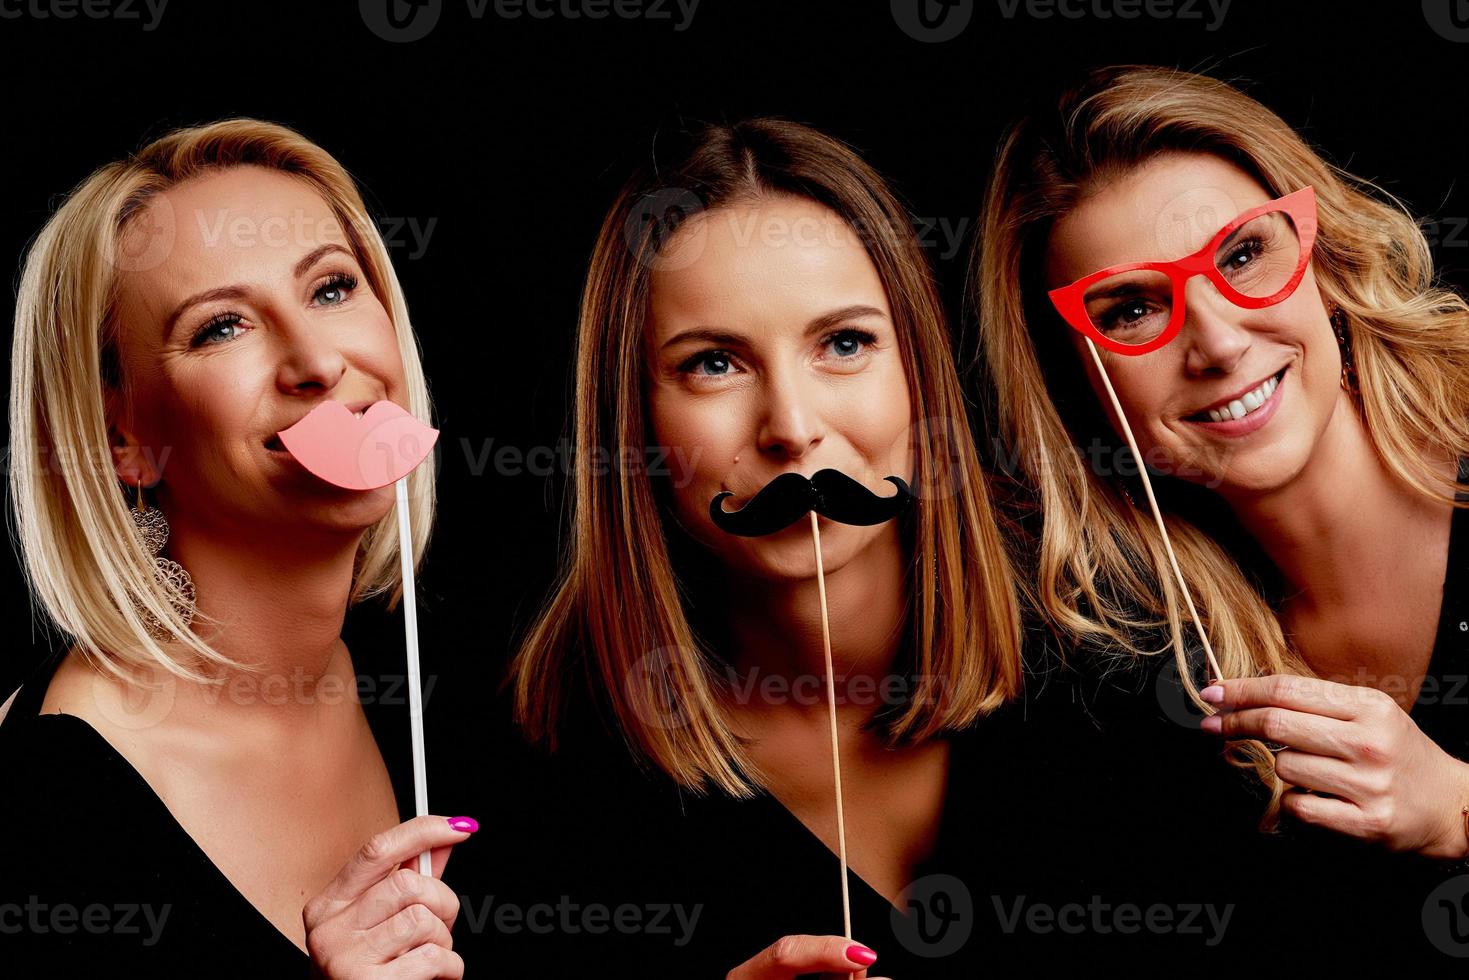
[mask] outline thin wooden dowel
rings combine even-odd
[[[1208,664],[1212,673],[1212,680],[1223,679],[1224,675],[1215,657],[1208,636],[1201,623],[1190,592],[1177,560],[1156,499],[1149,476],[1126,416],[1115,393],[1108,374],[1092,339],[1087,336],[1086,341],[1090,352],[1121,425],[1124,435],[1138,466],[1150,508],[1161,535],[1176,580],[1183,594],[1188,610],[1205,650]]]
[[[825,662],[834,782],[844,930],[844,938],[852,939],[843,802],[833,660],[832,656],[823,563],[817,512],[809,511],[815,556]]]

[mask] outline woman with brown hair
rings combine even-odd
[[[969,863],[985,818],[968,804],[989,777],[979,723],[1022,692],[1021,640],[1013,580],[973,444],[941,304],[907,215],[879,175],[843,144],[801,124],[763,119],[707,127],[641,169],[623,188],[600,227],[582,299],[575,374],[575,467],[563,574],[523,639],[510,676],[516,721],[529,739],[578,772],[561,802],[519,807],[527,834],[574,849],[526,868],[526,892],[577,899],[680,896],[702,911],[685,950],[649,937],[601,941],[606,956],[656,975],[766,977],[872,969],[898,976],[923,976],[922,951],[900,937],[912,921],[911,884],[945,871],[980,886]],[[880,496],[894,474],[911,484],[917,504],[899,519],[867,527],[819,521],[836,691],[826,690],[822,625],[811,531],[804,520],[766,537],[734,537],[715,525],[709,503],[725,490],[735,511],[780,474],[810,474],[834,467]],[[840,936],[836,824],[827,695],[837,702],[854,932],[867,949]],[[516,892],[515,871],[495,858],[496,901]],[[509,936],[494,935],[485,953],[505,955]],[[539,947],[569,955],[563,934]],[[613,849],[575,846],[588,833]],[[928,965],[954,976],[952,957]]]
[[[1170,650],[1206,733],[1223,734],[1235,763],[1256,773],[1267,791],[1266,825],[1284,812],[1305,825],[1442,862],[1469,856],[1469,735],[1460,698],[1446,697],[1465,654],[1469,523],[1463,486],[1469,475],[1469,304],[1435,282],[1428,246],[1414,220],[1386,194],[1326,161],[1268,108],[1223,82],[1181,71],[1127,65],[1099,71],[1017,123],[1002,141],[986,197],[973,280],[979,308],[981,352],[1001,436],[1013,447],[1019,476],[1035,498],[1034,606],[1067,643],[1132,656]],[[1123,437],[1132,441],[1155,478],[1144,484],[1117,449]],[[1325,841],[1328,854],[1368,863],[1376,856]],[[1155,498],[1167,536],[1149,511]]]

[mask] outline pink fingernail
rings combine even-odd
[[[448,818],[448,823],[452,829],[460,832],[473,833],[479,829],[478,821],[471,817],[465,816],[459,816]]]
[[[877,958],[877,953],[871,949],[860,945],[851,945],[845,952],[846,957],[852,962],[865,967],[873,964]]]
[[[1225,697],[1225,691],[1223,687],[1218,685],[1212,685],[1205,688],[1200,691],[1200,696],[1203,701],[1213,704],[1218,704],[1223,702]]]
[[[1200,723],[1200,728],[1204,731],[1215,733],[1220,733],[1222,730],[1222,719],[1219,715],[1205,716]]]

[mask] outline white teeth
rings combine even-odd
[[[359,419],[363,417],[365,413],[362,411],[358,411],[353,413],[355,418]]]
[[[1278,378],[1272,377],[1255,388],[1236,399],[1232,400],[1225,406],[1207,410],[1205,413],[1211,421],[1222,422],[1240,419],[1263,406],[1270,398],[1278,386]]]

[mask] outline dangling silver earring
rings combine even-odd
[[[178,562],[160,556],[169,536],[170,528],[165,515],[157,506],[144,506],[141,481],[139,476],[135,506],[130,512],[135,525],[139,531],[149,554],[154,558],[157,575],[170,589],[170,603],[186,626],[192,623],[196,609],[196,591],[191,576]],[[160,641],[169,640],[171,635],[151,612],[143,609],[143,616],[149,635]]]

